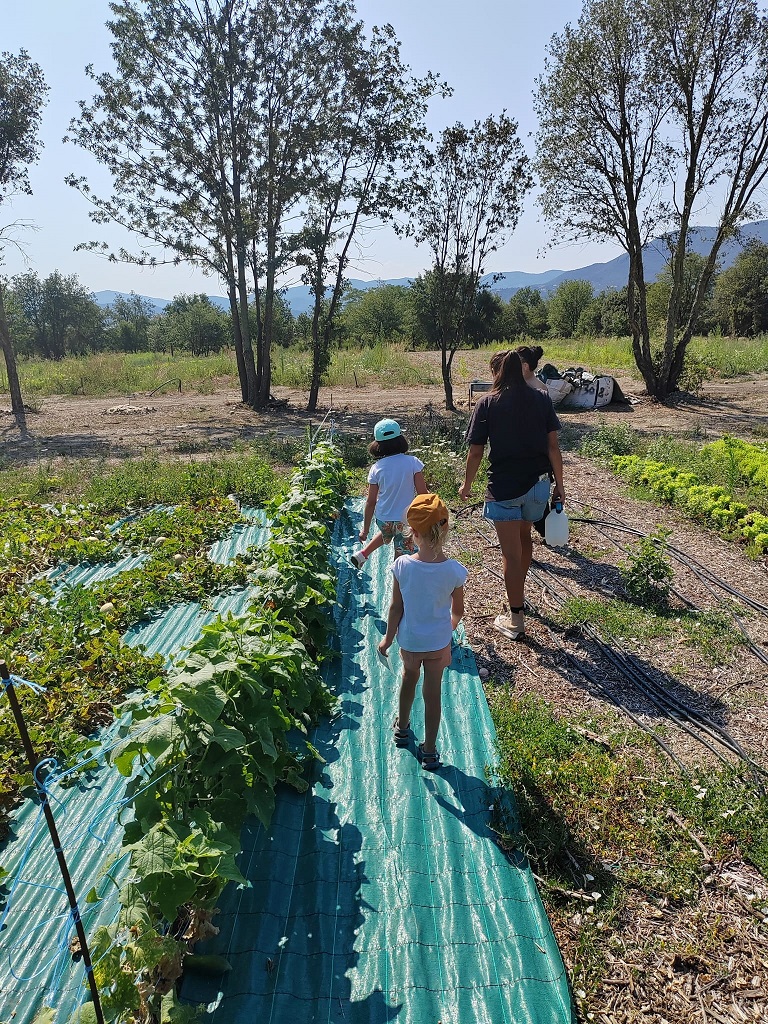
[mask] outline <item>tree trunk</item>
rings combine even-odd
[[[307,407],[307,411],[312,412],[316,411],[318,402],[322,371],[323,355],[322,347],[326,339],[325,332],[321,333],[320,326],[321,298],[318,291],[315,296],[311,336],[312,336],[312,350],[313,354],[311,382]]]
[[[234,282],[230,281],[228,285],[228,296],[232,321],[236,361],[241,391],[242,402],[247,404],[248,392],[248,385],[243,352],[242,337],[236,291]]]
[[[445,408],[449,411],[455,411],[455,406],[453,396],[453,390],[451,376],[451,365],[454,352],[451,350],[449,355],[445,342],[441,346],[441,369],[443,382],[445,393]]]
[[[7,320],[4,303],[3,286],[0,282],[0,344],[5,359],[12,410],[22,438],[26,438],[28,434],[24,405],[17,371],[16,360]]]

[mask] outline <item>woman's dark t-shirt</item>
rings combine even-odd
[[[515,499],[527,493],[540,477],[551,470],[548,454],[548,433],[560,430],[561,426],[548,394],[526,386],[506,389],[499,393],[490,393],[480,398],[473,411],[467,430],[466,439],[471,446],[490,444],[488,484],[485,500],[500,501]]]

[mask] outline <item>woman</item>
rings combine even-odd
[[[488,484],[483,515],[494,524],[501,548],[504,577],[510,612],[508,616],[499,615],[494,622],[495,628],[510,639],[518,640],[525,633],[524,588],[532,557],[531,525],[542,517],[550,495],[550,472],[555,480],[553,497],[565,501],[562,459],[558,439],[560,424],[548,395],[527,385],[523,375],[521,359],[516,351],[496,353],[491,361],[493,390],[481,397],[474,408],[467,431],[469,447],[464,480],[459,492],[462,499],[468,499],[483,456],[485,445],[490,444]]]
[[[536,346],[520,345],[515,350],[521,359],[522,371],[526,384],[530,387],[549,394],[547,385],[536,376],[535,371],[543,354],[542,346]],[[542,539],[545,537],[545,519],[550,510],[549,501],[543,511],[540,519],[533,524],[535,529]]]

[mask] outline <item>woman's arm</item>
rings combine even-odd
[[[363,542],[367,539],[374,514],[378,496],[379,488],[378,484],[370,483],[368,487],[367,497],[364,512],[364,518],[363,527],[359,534],[360,541]]]
[[[466,462],[465,475],[464,480],[459,491],[459,496],[465,500],[469,498],[472,486],[480,466],[484,451],[484,445],[473,445],[469,446]]]
[[[378,649],[382,654],[386,655],[391,646],[396,634],[398,626],[402,618],[404,609],[401,591],[397,579],[393,577],[393,585],[391,601],[388,613],[387,623],[387,627],[385,635],[378,645]]]
[[[562,456],[559,445],[558,431],[550,431],[548,434],[548,455],[553,474],[555,478],[555,487],[553,493],[553,498],[565,502],[565,490],[563,482],[563,467]]]
[[[462,619],[464,615],[464,587],[462,586],[455,589],[452,593],[452,602],[451,613],[452,629],[456,629],[459,623]]]

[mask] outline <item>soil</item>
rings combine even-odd
[[[249,441],[271,431],[281,435],[299,434],[327,417],[341,429],[370,432],[374,422],[384,414],[395,417],[428,411],[436,415],[444,415],[444,394],[441,385],[398,387],[322,388],[316,413],[306,413],[307,392],[279,387],[272,389],[276,404],[260,413],[243,406],[238,391],[223,381],[211,394],[201,394],[191,390],[149,396],[140,394],[96,398],[53,396],[42,399],[28,413],[29,440],[20,441],[9,408],[0,409],[0,456],[16,462],[58,456],[118,459],[143,454],[193,454],[230,448],[234,441]],[[645,397],[636,378],[616,377],[629,403],[611,405],[597,411],[562,413],[562,421],[578,434],[602,421],[627,423],[639,431],[685,434],[706,438],[728,433],[765,436],[768,399],[768,374],[705,382],[699,397],[684,396],[676,403],[663,406]],[[467,412],[468,380],[487,378],[486,357],[470,352],[461,354],[461,363],[466,379],[455,384],[454,399],[459,412]],[[414,353],[411,357],[428,364],[434,379],[440,380],[436,353]]]
[[[725,862],[712,862],[695,905],[673,906],[641,891],[634,894],[629,910],[606,928],[603,955],[608,966],[604,983],[578,1008],[583,1017],[608,1024],[641,1021],[656,1024],[768,1020],[768,933],[763,908],[768,907],[768,882],[736,853]],[[406,418],[415,414],[444,417],[442,387],[322,389],[317,413],[305,412],[306,393],[275,387],[273,397],[288,404],[257,413],[241,405],[237,392],[223,383],[213,394],[180,393],[99,398],[47,397],[27,416],[31,437],[20,441],[8,411],[0,410],[0,460],[20,463],[65,457],[118,459],[145,454],[197,457],[269,434],[296,435],[331,418],[339,429],[369,436],[374,422],[384,415]],[[554,587],[530,580],[527,596],[530,606],[526,640],[513,644],[493,631],[492,623],[502,604],[499,558],[479,511],[467,511],[456,518],[452,553],[471,558],[465,631],[480,666],[490,669],[489,687],[543,696],[563,718],[600,721],[617,713],[613,701],[624,703],[650,729],[661,727],[674,753],[685,765],[711,765],[713,756],[694,740],[670,726],[600,658],[581,634],[556,627],[553,612]],[[743,647],[721,666],[658,641],[629,649],[678,694],[721,723],[756,761],[768,767],[768,667]],[[618,377],[629,403],[592,412],[564,413],[560,416],[572,440],[600,421],[627,423],[639,431],[709,438],[728,432],[747,438],[765,438],[768,375],[706,382],[700,396],[662,407],[643,396],[636,380]],[[690,524],[674,511],[628,498],[613,475],[571,453],[565,453],[565,475],[571,514],[616,515],[624,524],[649,532],[659,525],[669,528],[671,542],[740,590],[768,606],[767,561],[751,561],[734,545]],[[616,594],[621,590],[616,569],[631,538],[573,522],[570,548],[559,552],[536,544],[535,558],[581,595]],[[572,972],[583,956],[587,906],[578,894],[552,917],[567,966]],[[701,608],[720,608],[724,598],[690,571],[676,565],[675,590]],[[754,644],[768,653],[768,616],[741,612],[742,621]],[[467,379],[485,379],[485,360],[466,352],[463,365]],[[588,658],[596,683],[588,684],[568,657]],[[466,386],[454,389],[459,411],[466,411]]]

